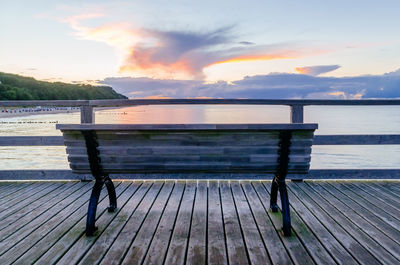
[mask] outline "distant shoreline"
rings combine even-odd
[[[51,110],[53,109],[47,110],[36,111],[28,112],[19,112],[17,111],[15,113],[13,109],[13,112],[0,112],[0,118],[5,118],[22,117],[34,115],[52,114],[67,113],[73,113],[78,112],[80,111],[79,107],[78,109],[64,109],[66,110],[61,109],[55,110],[57,109]],[[15,110],[19,110],[17,109],[16,109]]]
[[[24,117],[34,115],[56,114],[65,113],[73,113],[80,112],[80,108],[78,107],[68,107],[68,109],[45,108],[38,110],[40,109],[30,111],[26,111],[28,109],[21,108],[11,109],[7,109],[12,112],[1,112],[1,111],[6,109],[0,109],[0,118],[5,118]],[[98,107],[94,109],[96,110],[115,109],[124,108],[122,107]]]

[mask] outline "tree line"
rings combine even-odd
[[[127,97],[116,92],[109,86],[97,86],[82,84],[72,84],[60,82],[53,82],[39,81],[31,77],[26,77],[14,74],[0,72],[0,100],[82,100],[105,99],[126,99]]]

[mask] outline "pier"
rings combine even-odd
[[[400,264],[400,166],[390,169],[324,169],[312,170],[306,175],[288,175],[288,187],[292,219],[293,237],[284,237],[281,230],[281,214],[269,211],[270,188],[272,176],[267,174],[169,174],[129,174],[113,176],[119,204],[117,211],[110,213],[105,210],[108,203],[105,189],[101,193],[97,219],[99,229],[93,237],[86,237],[84,233],[86,211],[92,185],[90,175],[75,175],[69,170],[0,170],[0,264],[126,264]],[[47,106],[80,107],[81,111],[81,123],[95,123],[94,108],[148,105],[203,104],[279,105],[290,106],[290,123],[304,123],[304,107],[315,105],[354,105],[367,107],[373,105],[400,105],[400,100],[261,100],[239,99],[168,99],[163,100],[17,101],[0,101],[0,108],[12,107]],[[400,134],[366,134],[359,135],[316,135],[312,145],[400,145]],[[58,136],[0,136],[0,146],[64,146],[63,138]]]

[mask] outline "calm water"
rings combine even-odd
[[[96,123],[285,123],[289,122],[289,107],[279,106],[222,106],[179,105],[175,106],[146,106],[101,110],[96,111]],[[394,106],[365,106],[361,107],[345,106],[313,106],[305,108],[305,122],[314,122],[319,124],[318,134],[400,134],[400,107]],[[382,145],[380,146],[313,146],[311,168],[400,168],[400,145]],[[69,169],[64,147],[0,147],[0,169]],[[55,128],[55,123],[80,123],[80,113],[46,114],[8,118],[0,117],[0,135],[47,135],[62,135]]]

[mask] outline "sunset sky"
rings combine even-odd
[[[112,85],[121,90],[124,86],[117,86],[123,81],[129,84],[161,82],[167,86],[176,80],[180,85],[190,83],[188,87],[199,90],[201,86],[212,86],[216,90],[223,81],[225,91],[238,89],[231,86],[255,77],[267,77],[282,75],[293,77],[306,76],[321,81],[325,76],[341,82],[345,78],[359,78],[366,75],[379,76],[400,76],[400,38],[398,33],[400,26],[400,2],[396,0],[372,1],[368,0],[304,1],[162,1],[158,0],[146,1],[42,1],[2,0],[0,4],[0,71],[30,76],[44,80],[59,80],[69,82],[98,82]],[[159,89],[153,93],[147,94],[142,91],[124,91],[131,96],[171,96],[166,87],[166,93]],[[178,91],[176,96],[218,96],[191,92],[186,94]],[[341,88],[324,91],[333,95],[348,92]],[[366,92],[364,87],[347,94],[355,96]],[[377,89],[384,90],[384,85],[379,84]],[[288,97],[305,97],[293,95]]]

